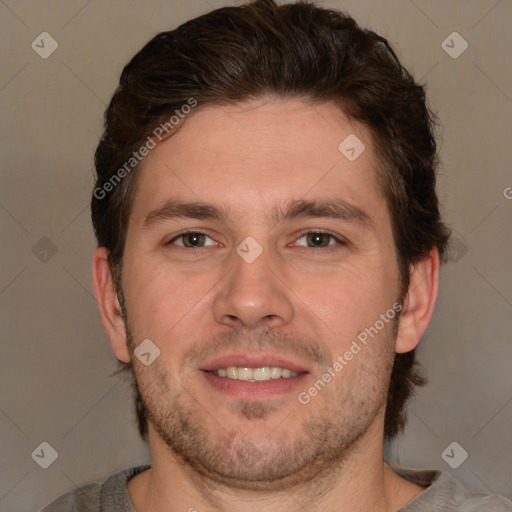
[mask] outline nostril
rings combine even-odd
[[[271,314],[264,316],[262,319],[262,323],[265,324],[271,324],[274,320],[276,317],[276,315]]]

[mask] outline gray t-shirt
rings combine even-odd
[[[411,481],[428,487],[425,491],[397,512],[505,512],[512,511],[512,502],[506,498],[490,494],[471,491],[465,488],[449,474],[441,471],[415,470],[392,468],[396,473]],[[132,477],[149,468],[149,464],[126,469],[110,476],[102,483],[91,483],[75,489],[59,497],[40,512],[136,512],[131,501],[128,491],[127,484]]]

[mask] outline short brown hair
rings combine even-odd
[[[105,113],[105,130],[95,154],[97,181],[91,204],[93,225],[99,246],[107,247],[114,279],[122,297],[122,261],[129,215],[135,187],[136,167],[111,187],[105,186],[165,119],[193,98],[199,107],[209,104],[232,104],[269,95],[285,98],[303,98],[317,102],[334,102],[350,117],[364,124],[371,132],[380,164],[378,175],[390,213],[403,292],[408,288],[411,266],[421,260],[434,247],[444,256],[449,233],[440,216],[436,190],[436,144],[434,136],[434,117],[426,105],[424,90],[403,67],[385,39],[371,31],[360,28],[351,16],[305,2],[278,6],[273,0],[256,0],[243,6],[221,8],[187,22],[174,30],[158,34],[138,52],[123,70],[118,87]],[[392,440],[403,428],[406,421],[405,405],[415,386],[426,383],[416,370],[415,351],[396,355],[392,373],[385,418],[385,437]],[[146,412],[137,389],[136,405],[140,434],[145,438],[147,431]],[[109,193],[99,195],[96,191],[109,189]],[[131,371],[131,362],[123,365]]]

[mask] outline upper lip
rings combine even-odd
[[[257,352],[244,352],[246,353],[228,354],[216,358],[202,365],[200,370],[207,371],[213,371],[222,368],[226,368],[231,366],[251,368],[274,367],[279,367],[288,369],[293,372],[298,373],[303,373],[309,371],[305,365],[276,354]]]

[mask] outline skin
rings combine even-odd
[[[150,415],[149,438],[152,467],[129,481],[129,492],[137,511],[301,511],[305,510],[397,511],[424,489],[400,477],[383,464],[384,408],[394,353],[413,350],[430,321],[438,290],[439,260],[436,249],[411,269],[412,277],[398,326],[389,321],[307,405],[299,402],[297,393],[307,391],[350,346],[360,332],[371,326],[400,299],[398,270],[389,212],[376,178],[377,160],[367,128],[347,118],[333,105],[266,98],[232,106],[205,106],[190,115],[175,134],[151,151],[141,165],[127,233],[122,280],[127,326],[123,318],[104,247],[96,250],[93,263],[94,290],[115,356],[125,362],[132,359],[137,381]],[[235,380],[229,392],[215,386],[204,371],[214,360],[234,353],[262,358],[278,356],[303,370],[288,388],[238,388]],[[268,213],[295,200],[322,201],[339,198],[367,213],[367,222],[311,216],[278,221]],[[224,219],[162,218],[145,226],[145,219],[169,200],[206,202],[227,209]],[[147,337],[160,349],[160,357],[146,367],[133,355],[134,348]],[[367,149],[352,163],[337,148],[349,134],[356,134]],[[250,235],[264,251],[250,264],[234,250]],[[207,238],[178,238],[184,228],[205,234]],[[336,238],[306,235],[321,229]],[[204,246],[184,248],[184,244]]]

